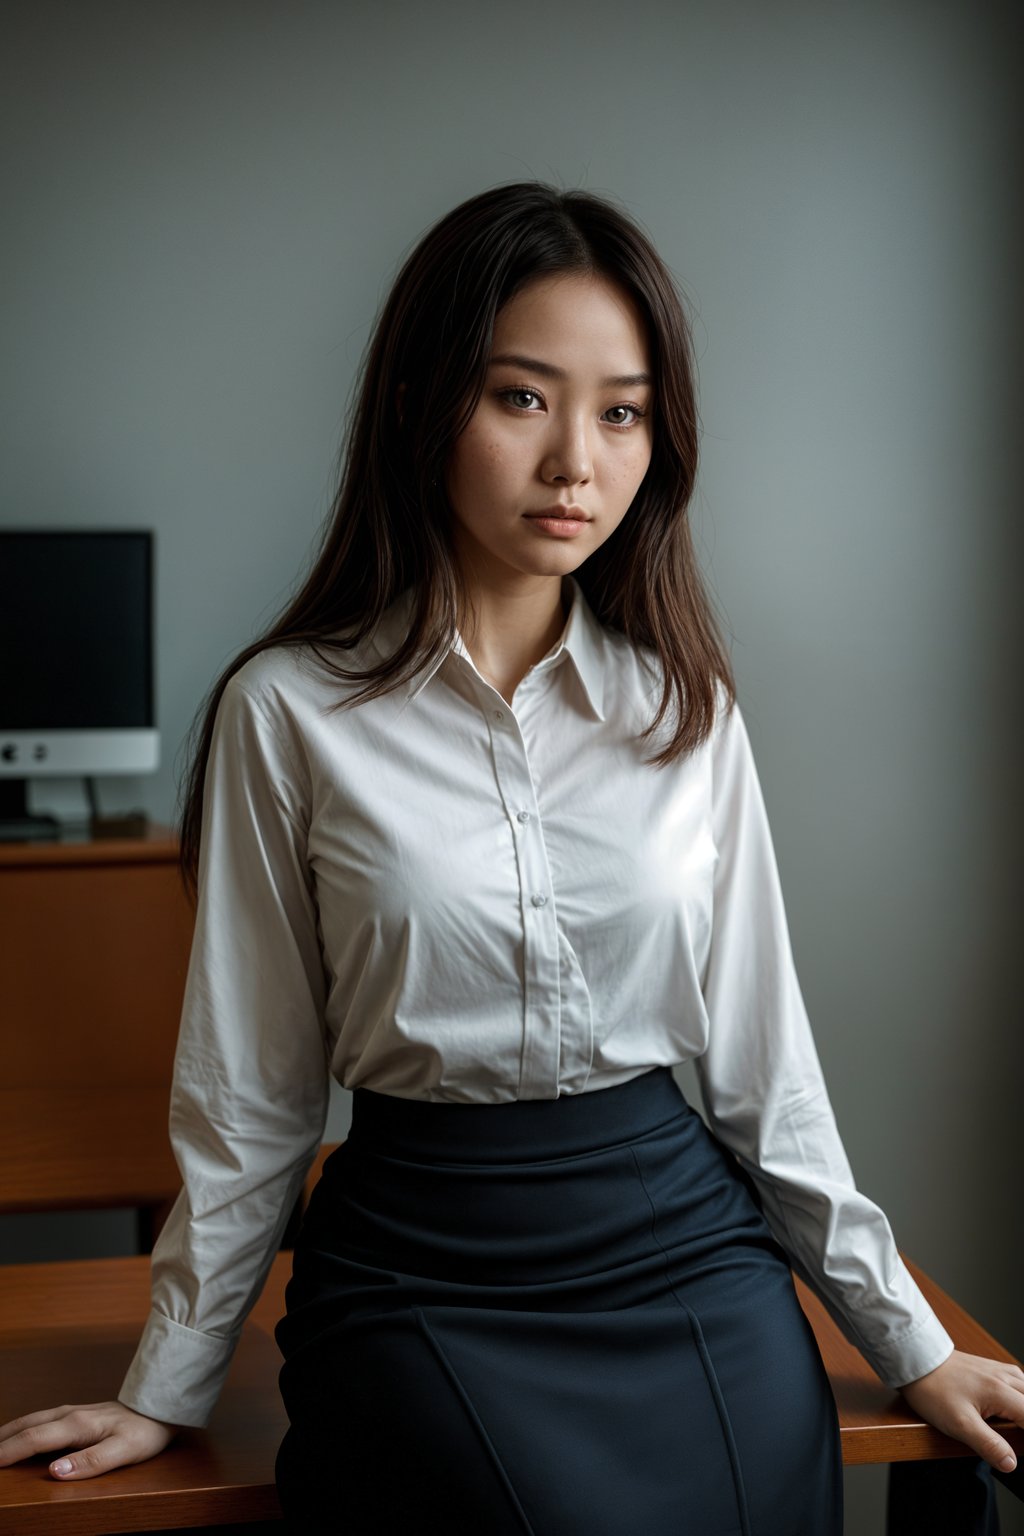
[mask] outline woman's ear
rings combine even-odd
[[[403,424],[404,418],[404,403],[407,387],[405,382],[401,382],[396,392],[395,401],[396,410],[400,427]]]

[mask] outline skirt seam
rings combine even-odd
[[[707,1381],[715,1404],[733,1475],[734,1488],[741,1528],[742,1536],[751,1536],[750,1520],[738,1450],[721,1388],[698,1315],[684,1302]]]
[[[444,1372],[476,1429],[491,1459],[499,1480],[527,1536],[537,1536],[527,1517],[505,1467],[468,1393],[440,1343],[431,1329],[420,1307],[412,1306],[410,1310],[428,1343],[433,1350]]]
[[[680,1296],[673,1283],[669,1256],[657,1233],[657,1211],[633,1145],[629,1148],[640,1184],[651,1211],[651,1237],[663,1256],[667,1283],[673,1297],[687,1316],[707,1383],[715,1406],[732,1474],[735,1495],[742,1536],[751,1536],[749,1513],[739,1454],[724,1398],[698,1316],[687,1302]]]

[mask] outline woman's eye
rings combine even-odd
[[[643,417],[645,413],[640,407],[631,405],[618,405],[609,409],[605,414],[605,418],[611,418],[610,423],[615,426],[632,426]]]
[[[519,387],[501,391],[502,397],[518,409],[531,411],[535,409],[540,400],[539,396],[536,392],[526,388]]]

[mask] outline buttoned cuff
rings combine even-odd
[[[183,1426],[202,1427],[208,1422],[224,1382],[237,1341],[200,1332],[174,1322],[154,1310],[149,1317],[133,1360],[118,1394],[118,1400],[139,1413],[166,1423]]]

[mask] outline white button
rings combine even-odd
[[[503,710],[497,709],[494,712],[494,717],[496,721],[501,721],[505,718]]]
[[[517,819],[519,822],[524,824],[529,822],[531,818],[530,812],[526,810],[520,810],[517,814]]]
[[[538,893],[533,895],[531,899],[534,907],[541,908],[546,905],[547,899],[546,895]]]

